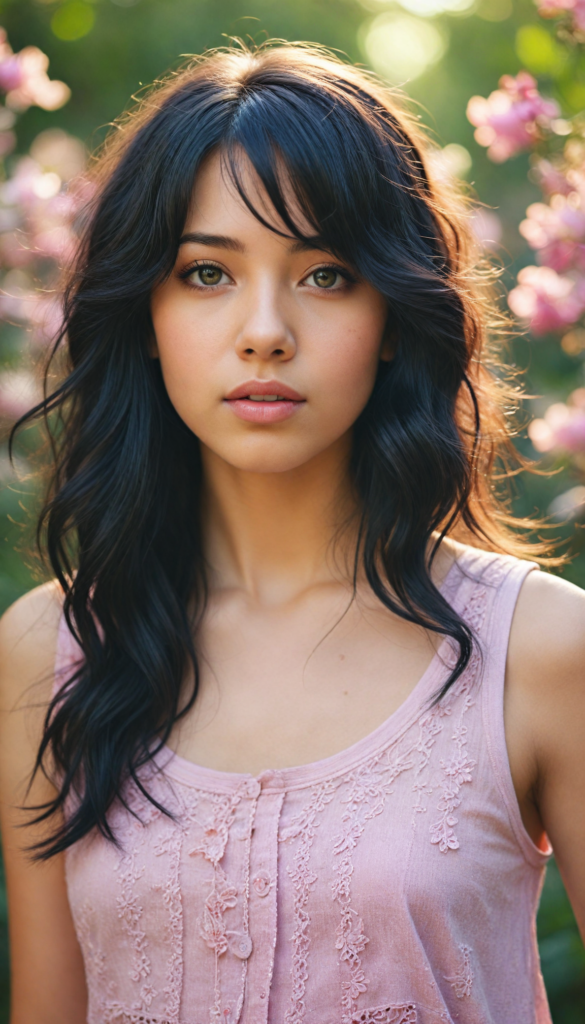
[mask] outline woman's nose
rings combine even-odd
[[[264,294],[252,300],[249,314],[241,328],[236,343],[236,350],[239,357],[245,360],[253,359],[286,361],[294,355],[296,348],[294,335],[281,310],[277,294],[268,295]]]

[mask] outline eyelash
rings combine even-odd
[[[226,273],[220,265],[212,261],[208,260],[203,261],[199,260],[194,262],[179,272],[178,277],[185,282],[198,268],[211,267]],[[354,284],[356,280],[347,270],[336,264],[321,264],[313,270],[307,277],[311,276],[319,270],[331,270],[335,272],[349,285]],[[203,285],[190,282],[188,286],[203,291],[211,291],[222,286],[218,285]],[[322,292],[333,291],[339,291],[343,289],[336,288],[334,289],[317,289]]]

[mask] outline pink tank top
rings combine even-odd
[[[503,691],[508,635],[519,588],[534,564],[466,548],[442,585],[444,594],[480,637],[484,659],[475,654],[465,674],[436,706],[428,707],[454,659],[447,640],[403,705],[372,733],[344,751],[318,762],[254,776],[205,769],[165,750],[142,779],[158,801],[174,813],[172,821],[129,785],[127,799],[136,816],[116,805],[110,815],[121,845],[120,849],[93,833],[67,851],[66,868],[69,899],[87,975],[90,1024],[501,1024],[551,1024],[535,937],[535,915],[549,851],[538,850],[523,826],[509,768],[503,724]],[[57,680],[79,653],[63,623],[60,632]]]

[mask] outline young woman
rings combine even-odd
[[[509,397],[488,366],[489,303],[473,268],[464,206],[431,178],[424,136],[375,80],[318,49],[275,44],[210,53],[153,91],[113,138],[96,170],[98,189],[65,301],[66,377],[44,405],[53,434],[55,473],[41,523],[55,579],[19,600],[2,619],[0,777],[12,955],[12,1024],[538,1024],[550,1021],[536,948],[534,918],[545,866],[553,846],[581,927],[585,928],[585,595],[537,568],[497,496],[493,478],[508,437]]]

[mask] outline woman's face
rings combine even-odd
[[[209,157],[200,170],[173,273],[152,294],[152,314],[155,336],[154,354],[159,358],[168,396],[180,417],[207,448],[236,469],[259,473],[281,472],[297,468],[349,436],[352,427],[371,394],[380,358],[390,358],[383,340],[387,311],[385,299],[369,284],[359,280],[341,262],[328,253],[282,237],[262,225],[247,208],[221,170],[219,154]],[[278,229],[286,230],[258,188],[252,166],[244,164],[244,182],[254,203]]]

